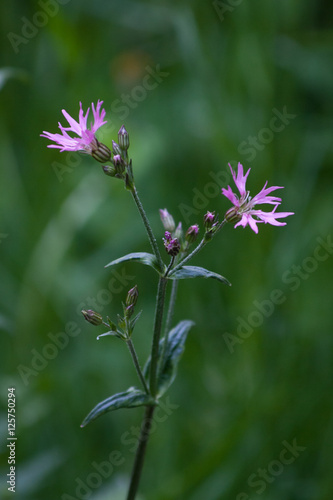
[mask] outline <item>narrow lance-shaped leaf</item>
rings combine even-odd
[[[109,267],[120,263],[132,260],[150,266],[160,274],[163,274],[167,268],[165,266],[161,269],[155,256],[155,255],[149,253],[143,252],[134,252],[136,253],[131,253],[110,262],[104,267]]]
[[[178,363],[183,352],[186,339],[189,330],[195,323],[189,320],[184,320],[179,323],[169,332],[168,341],[163,359],[160,363],[158,375],[158,397],[162,396],[175,379],[177,370]],[[148,381],[151,362],[150,356],[144,368],[144,376]],[[159,345],[159,356],[160,358],[163,352],[164,338],[161,338]]]
[[[210,271],[204,268],[196,266],[184,266],[179,269],[173,273],[171,272],[169,276],[170,279],[187,279],[199,277],[216,279],[221,282],[231,287],[231,283],[223,276],[216,273]]]
[[[126,392],[118,393],[97,404],[84,420],[80,426],[83,427],[93,420],[107,412],[115,410],[122,408],[131,408],[148,405],[155,405],[156,403],[152,397],[146,393],[138,389],[131,387]]]

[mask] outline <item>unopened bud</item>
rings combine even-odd
[[[91,155],[94,159],[101,163],[104,163],[110,160],[112,155],[111,150],[105,145],[96,140],[96,146],[97,147],[92,150]]]
[[[116,168],[113,166],[103,166],[102,168],[105,174],[109,176],[114,177],[116,176],[117,172]]]
[[[125,169],[125,163],[121,155],[118,154],[113,156],[112,162],[114,166],[116,173],[116,177],[121,178],[123,178],[123,176]]]
[[[125,308],[125,317],[130,318],[132,315],[134,311],[134,304],[131,304]]]
[[[176,229],[174,233],[174,237],[178,239],[179,240],[181,240],[183,236],[182,224],[180,221],[179,224],[178,224]]]
[[[118,133],[118,137],[119,147],[126,152],[129,147],[129,135],[127,131],[124,126],[125,125],[122,125]]]
[[[97,326],[101,325],[103,323],[103,319],[101,315],[98,313],[92,310],[83,310],[81,311],[86,321],[87,321],[92,324],[92,325]]]
[[[113,160],[113,164],[115,165],[119,165],[123,163],[124,165],[124,162],[121,156],[122,155],[116,154],[118,155],[114,155]]]
[[[199,230],[199,228],[197,224],[196,224],[189,227],[185,235],[185,240],[188,244],[192,244],[197,238]]]
[[[179,252],[181,248],[180,244],[177,238],[172,238],[170,232],[166,231],[165,234],[165,238],[163,239],[165,248],[168,254],[173,257],[177,255]]]
[[[138,288],[136,284],[132,289],[129,290],[127,295],[126,302],[126,306],[131,306],[132,304],[134,307],[137,302],[139,293],[138,292]]]
[[[121,155],[121,150],[118,144],[113,140],[112,141],[112,150],[115,156],[116,155]]]
[[[172,216],[168,211],[167,209],[160,209],[159,211],[161,220],[165,230],[171,232],[173,232],[175,229],[175,224],[174,220]]]
[[[204,216],[204,226],[206,230],[206,231],[211,229],[216,220],[215,212],[210,212],[208,211]]]

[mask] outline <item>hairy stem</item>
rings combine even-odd
[[[168,279],[164,277],[160,277],[158,287],[156,302],[154,329],[151,353],[150,378],[150,391],[151,395],[155,398],[157,393],[157,371],[159,348],[159,344],[161,333],[163,316],[165,299],[166,287]]]
[[[133,466],[130,484],[128,493],[127,500],[134,500],[138,489],[144,462],[146,448],[149,437],[155,406],[147,406],[146,408],[144,417],[141,426],[141,430],[140,434],[138,447],[136,453],[135,461]]]
[[[164,269],[164,264],[160,254],[156,240],[151,228],[150,224],[141,202],[136,189],[134,185],[133,190],[131,190],[132,195],[140,214],[146,229],[151,246],[158,261],[160,269]]]
[[[177,293],[178,288],[179,280],[173,280],[170,298],[169,304],[166,321],[165,328],[165,334],[167,334],[170,329],[173,316],[174,312]]]
[[[153,338],[151,352],[150,379],[149,389],[150,394],[155,398],[157,394],[157,371],[159,347],[159,343],[161,332],[165,299],[166,286],[168,280],[164,277],[160,277],[158,287],[156,302],[155,316]],[[134,500],[138,489],[144,461],[146,448],[149,437],[153,415],[155,407],[153,406],[147,406],[141,427],[141,431],[139,439],[139,443],[132,471],[131,479],[128,493],[127,500]]]
[[[165,331],[163,341],[163,350],[161,356],[159,366],[160,371],[162,367],[163,366],[169,337],[169,333],[174,312],[179,280],[173,280],[170,298],[165,327]]]
[[[148,388],[141,369],[139,363],[137,355],[133,344],[131,339],[128,339],[126,342],[127,345],[132,357],[137,373],[146,393],[149,394],[149,390]]]

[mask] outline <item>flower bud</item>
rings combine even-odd
[[[216,221],[217,217],[215,216],[215,212],[210,212],[208,211],[204,216],[204,226],[206,230],[206,231],[211,229],[213,225]]]
[[[114,156],[111,161],[113,165],[111,172],[114,174],[112,175],[105,172],[108,175],[111,175],[111,177],[117,177],[118,179],[122,179],[125,177],[123,176],[125,169],[125,163],[121,156],[119,155],[114,155]],[[104,168],[103,166],[103,170],[105,171]]]
[[[126,307],[124,313],[125,311],[125,317],[129,319],[132,315],[134,311],[134,304],[131,304]]]
[[[119,147],[126,152],[129,147],[129,135],[127,131],[124,126],[125,125],[122,125],[118,133],[118,137]]]
[[[116,176],[117,172],[116,168],[113,166],[103,166],[102,168],[105,174],[109,176],[114,177]]]
[[[101,315],[98,313],[92,310],[83,310],[81,311],[86,321],[87,321],[92,324],[92,325],[97,326],[101,325],[103,323],[103,319]]]
[[[91,155],[94,159],[101,163],[104,163],[110,160],[112,155],[111,151],[107,146],[102,143],[100,143],[96,138],[96,147],[92,150]]]
[[[137,302],[139,293],[138,292],[138,288],[136,284],[132,289],[129,290],[127,295],[126,302],[126,306],[131,306],[132,304],[134,307]]]
[[[118,155],[114,155],[112,162],[115,168],[116,172],[116,177],[121,178],[123,178],[123,174],[125,170],[125,163],[121,155],[117,154]]]
[[[175,224],[174,220],[172,216],[168,211],[167,209],[160,209],[159,211],[161,220],[165,230],[171,232],[173,232],[175,229]]]
[[[115,156],[116,155],[121,155],[121,150],[118,144],[113,140],[112,141],[112,150]]]
[[[113,160],[113,164],[115,165],[119,165],[123,163],[124,163],[122,159],[121,155],[117,154],[118,155],[114,155]]]
[[[199,230],[199,228],[197,224],[196,224],[189,227],[185,235],[185,240],[188,244],[192,244],[197,238]]]
[[[165,233],[165,238],[163,239],[165,248],[167,252],[170,256],[175,257],[179,252],[181,248],[180,244],[177,238],[172,238],[171,233],[167,231]]]
[[[178,239],[180,241],[183,237],[182,223],[180,221],[179,224],[178,224],[176,229],[174,233],[174,237]]]

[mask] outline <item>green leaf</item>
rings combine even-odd
[[[149,266],[156,270],[160,274],[164,274],[166,269],[165,265],[161,270],[155,255],[149,253],[143,252],[136,252],[134,253],[128,254],[122,257],[112,261],[104,267],[107,267],[118,264],[122,262],[133,260]]]
[[[140,317],[142,313],[142,311],[140,311],[135,317],[130,320],[130,326],[131,330],[133,330],[136,323]]]
[[[204,268],[196,266],[184,266],[173,273],[171,272],[169,276],[170,279],[184,279],[200,277],[216,279],[231,287],[231,283],[223,276],[216,273],[210,271]]]
[[[155,405],[156,403],[152,397],[146,393],[138,389],[131,387],[126,392],[118,393],[110,397],[96,405],[94,409],[89,413],[80,426],[83,427],[93,420],[107,412],[115,410],[122,408],[131,408],[148,405]]]
[[[107,320],[110,327],[112,331],[117,331],[117,325],[113,322],[112,321],[108,316],[107,319]]]
[[[158,379],[157,383],[158,387],[158,397],[162,396],[175,379],[177,370],[178,363],[183,352],[186,339],[189,330],[195,323],[189,320],[182,321],[169,332],[168,341],[162,362],[162,365],[159,366]],[[147,381],[148,380],[151,361],[150,356],[144,368],[144,375]],[[163,354],[164,338],[161,338],[159,345],[159,358]]]

